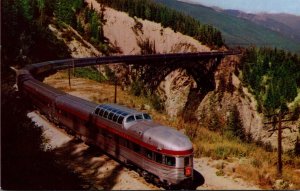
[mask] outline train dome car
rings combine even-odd
[[[172,128],[164,126],[158,123],[153,122],[151,116],[145,112],[141,112],[114,104],[101,104],[96,107],[94,114],[98,116],[101,123],[99,123],[99,127],[110,126],[115,137],[106,141],[106,137],[101,137],[97,142],[100,147],[107,148],[113,148],[110,152],[111,155],[117,156],[121,161],[135,165],[142,169],[144,178],[156,179],[169,184],[178,184],[184,181],[192,180],[193,176],[193,147],[188,137]],[[106,136],[113,136],[107,134],[106,132]]]

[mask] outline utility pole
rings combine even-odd
[[[71,83],[70,76],[70,72],[71,64],[69,63],[68,69],[68,73],[69,85],[70,90],[71,88]]]
[[[114,78],[115,86],[114,99],[114,103],[118,103],[116,102],[117,98],[117,78],[116,77]]]
[[[273,125],[273,129],[269,131],[271,131],[276,132],[274,131],[278,130],[278,137],[277,144],[278,142],[277,155],[277,174],[280,178],[282,175],[282,167],[283,169],[282,162],[282,127],[282,122],[293,121],[294,121],[293,119],[283,120],[284,116],[288,114],[291,114],[291,112],[286,112],[282,113],[281,111],[277,114],[275,114],[267,116],[267,117],[271,117],[273,118],[272,122],[267,122],[263,124],[271,124]],[[276,125],[278,122],[278,129],[276,129]]]
[[[73,77],[75,77],[75,67],[74,60],[72,61],[73,73]]]

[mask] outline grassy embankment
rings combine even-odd
[[[151,107],[146,111],[153,116],[154,120],[165,125],[173,127],[179,130],[184,129],[186,133],[191,139],[194,145],[195,157],[210,157],[214,160],[224,160],[223,164],[216,167],[219,169],[218,174],[222,175],[227,174],[236,177],[241,177],[258,185],[262,188],[271,188],[278,177],[276,177],[276,171],[277,151],[268,151],[268,149],[261,146],[256,143],[247,143],[242,141],[235,137],[222,135],[222,133],[212,131],[195,123],[187,123],[179,118],[176,119],[168,117],[166,113],[162,112],[157,112],[151,105],[151,101],[143,97],[134,96],[118,87],[118,92],[117,103],[123,105],[140,110]],[[51,81],[45,82],[69,93],[80,91],[82,89],[91,95],[87,98],[91,101],[98,103],[103,103],[107,102],[112,103],[114,98],[114,86],[106,83],[99,83],[93,80],[81,79],[72,77],[72,81],[80,80],[84,86],[76,85],[74,81],[71,90],[68,86],[67,77],[67,72],[61,72],[51,77]],[[299,172],[295,170],[300,168],[300,157],[296,157],[293,153],[289,152],[290,153],[284,153],[283,158],[284,169],[282,179],[286,181],[282,187],[284,188],[288,188],[288,183],[292,183],[294,188],[300,188]],[[226,168],[226,164],[230,163],[236,164],[231,168]],[[54,85],[55,83],[61,85]]]

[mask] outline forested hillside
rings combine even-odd
[[[64,43],[56,38],[48,28],[48,24],[52,19],[54,10],[56,9],[56,1],[46,0],[36,0],[32,1],[28,0],[16,0],[12,2],[8,0],[0,1],[2,6],[1,11],[3,16],[2,19],[2,32],[1,36],[2,44],[2,50],[1,65],[2,71],[10,65],[22,65],[35,62],[69,57],[69,53],[67,48]]]
[[[60,59],[70,57],[70,53],[67,47],[63,41],[57,39],[55,35],[48,29],[48,25],[52,20],[53,12],[56,8],[56,1],[48,0],[3,0],[1,3],[1,14],[2,18],[1,27],[1,55],[1,148],[1,187],[5,190],[17,190],[34,189],[38,190],[45,189],[60,189],[64,190],[73,189],[83,189],[82,185],[83,181],[76,172],[71,172],[63,165],[55,162],[56,156],[51,152],[43,150],[42,146],[45,140],[42,137],[42,130],[36,127],[32,121],[27,116],[28,111],[32,106],[28,102],[21,98],[19,93],[15,91],[14,87],[15,81],[15,75],[9,66],[21,66],[37,62],[49,60]]]
[[[204,44],[213,47],[221,47],[224,43],[221,32],[212,26],[210,25],[204,24],[193,18],[192,17],[169,8],[163,5],[155,3],[150,0],[113,0],[115,1],[107,0],[98,0],[98,2],[104,4],[117,10],[123,11],[128,13],[131,17],[136,17],[149,20],[154,22],[161,23],[163,27],[169,27],[176,31],[180,32],[186,35],[193,37]]]
[[[300,60],[298,55],[289,53],[281,50],[266,48],[248,48],[245,53],[241,62],[240,68],[242,72],[241,77],[244,83],[250,87],[258,102],[258,111],[267,114],[272,114],[279,111],[288,111],[288,103],[293,102],[295,98],[300,92]],[[296,107],[291,109],[300,109],[300,103],[299,101],[293,105]]]
[[[182,2],[175,0],[154,0],[154,1],[162,4],[181,12],[191,16],[196,19],[202,23],[209,24],[215,27],[221,31],[226,44],[230,46],[235,46],[239,45],[245,47],[251,45],[255,45],[261,47],[267,46],[270,47],[275,47],[295,52],[300,54],[300,44],[290,39],[284,37],[280,34],[251,22],[245,19],[238,18],[234,16],[229,15],[221,11],[217,11],[212,8],[206,7],[201,5],[193,4]]]

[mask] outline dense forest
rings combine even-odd
[[[267,114],[271,114],[279,112],[283,112],[288,110],[288,104],[294,101],[297,96],[300,89],[300,59],[298,55],[287,52],[283,50],[264,48],[252,48],[245,49],[245,53],[242,59],[240,68],[242,72],[241,77],[243,81],[252,91],[258,102],[258,111]],[[296,103],[295,106],[299,107],[300,103]],[[291,109],[297,109],[296,107]]]
[[[213,47],[220,47],[224,45],[224,41],[220,31],[210,25],[202,24],[197,20],[190,16],[188,16],[182,13],[169,8],[161,4],[156,3],[150,0],[113,0],[115,1],[107,0],[98,0],[99,3],[104,4],[117,10],[128,12],[129,16],[134,17],[145,19],[159,23],[161,23],[163,27],[169,27],[176,31],[180,32],[186,35],[190,36],[207,45]]]
[[[59,59],[70,57],[68,48],[63,41],[57,39],[49,29],[47,25],[53,21],[53,13],[57,6],[58,1],[48,0],[3,0],[1,3],[1,12],[2,16],[1,29],[2,50],[1,65],[1,141],[1,152],[2,156],[1,161],[1,186],[4,190],[35,189],[39,190],[44,189],[60,189],[64,190],[73,189],[83,189],[82,185],[83,181],[77,173],[69,171],[65,166],[55,162],[56,157],[52,152],[43,150],[42,146],[43,142],[41,128],[35,128],[34,123],[26,116],[32,106],[26,101],[15,91],[13,87],[15,83],[15,75],[9,66],[21,66],[41,61]]]
[[[102,14],[98,14],[95,10],[89,9],[83,0],[17,0],[11,1],[5,0],[1,2],[2,6],[2,15],[6,15],[3,19],[2,26],[5,30],[3,31],[1,36],[3,44],[2,51],[2,69],[7,69],[11,65],[20,65],[20,66],[41,61],[59,59],[70,57],[70,54],[67,47],[62,40],[57,39],[47,25],[54,24],[60,27],[64,27],[71,26],[84,36],[84,38],[93,43],[96,47],[104,52],[110,50],[105,46],[107,43],[104,36],[102,27],[104,23]]]
[[[54,10],[56,5],[56,1],[48,0],[16,0],[12,1],[8,0],[4,0],[1,2],[2,8],[2,29],[4,29],[1,36],[2,44],[2,56],[1,60],[2,64],[1,66],[2,70],[7,68],[10,65],[22,65],[46,60],[50,60],[69,57],[68,49],[64,43],[56,38],[49,29],[48,25],[52,18]]]

